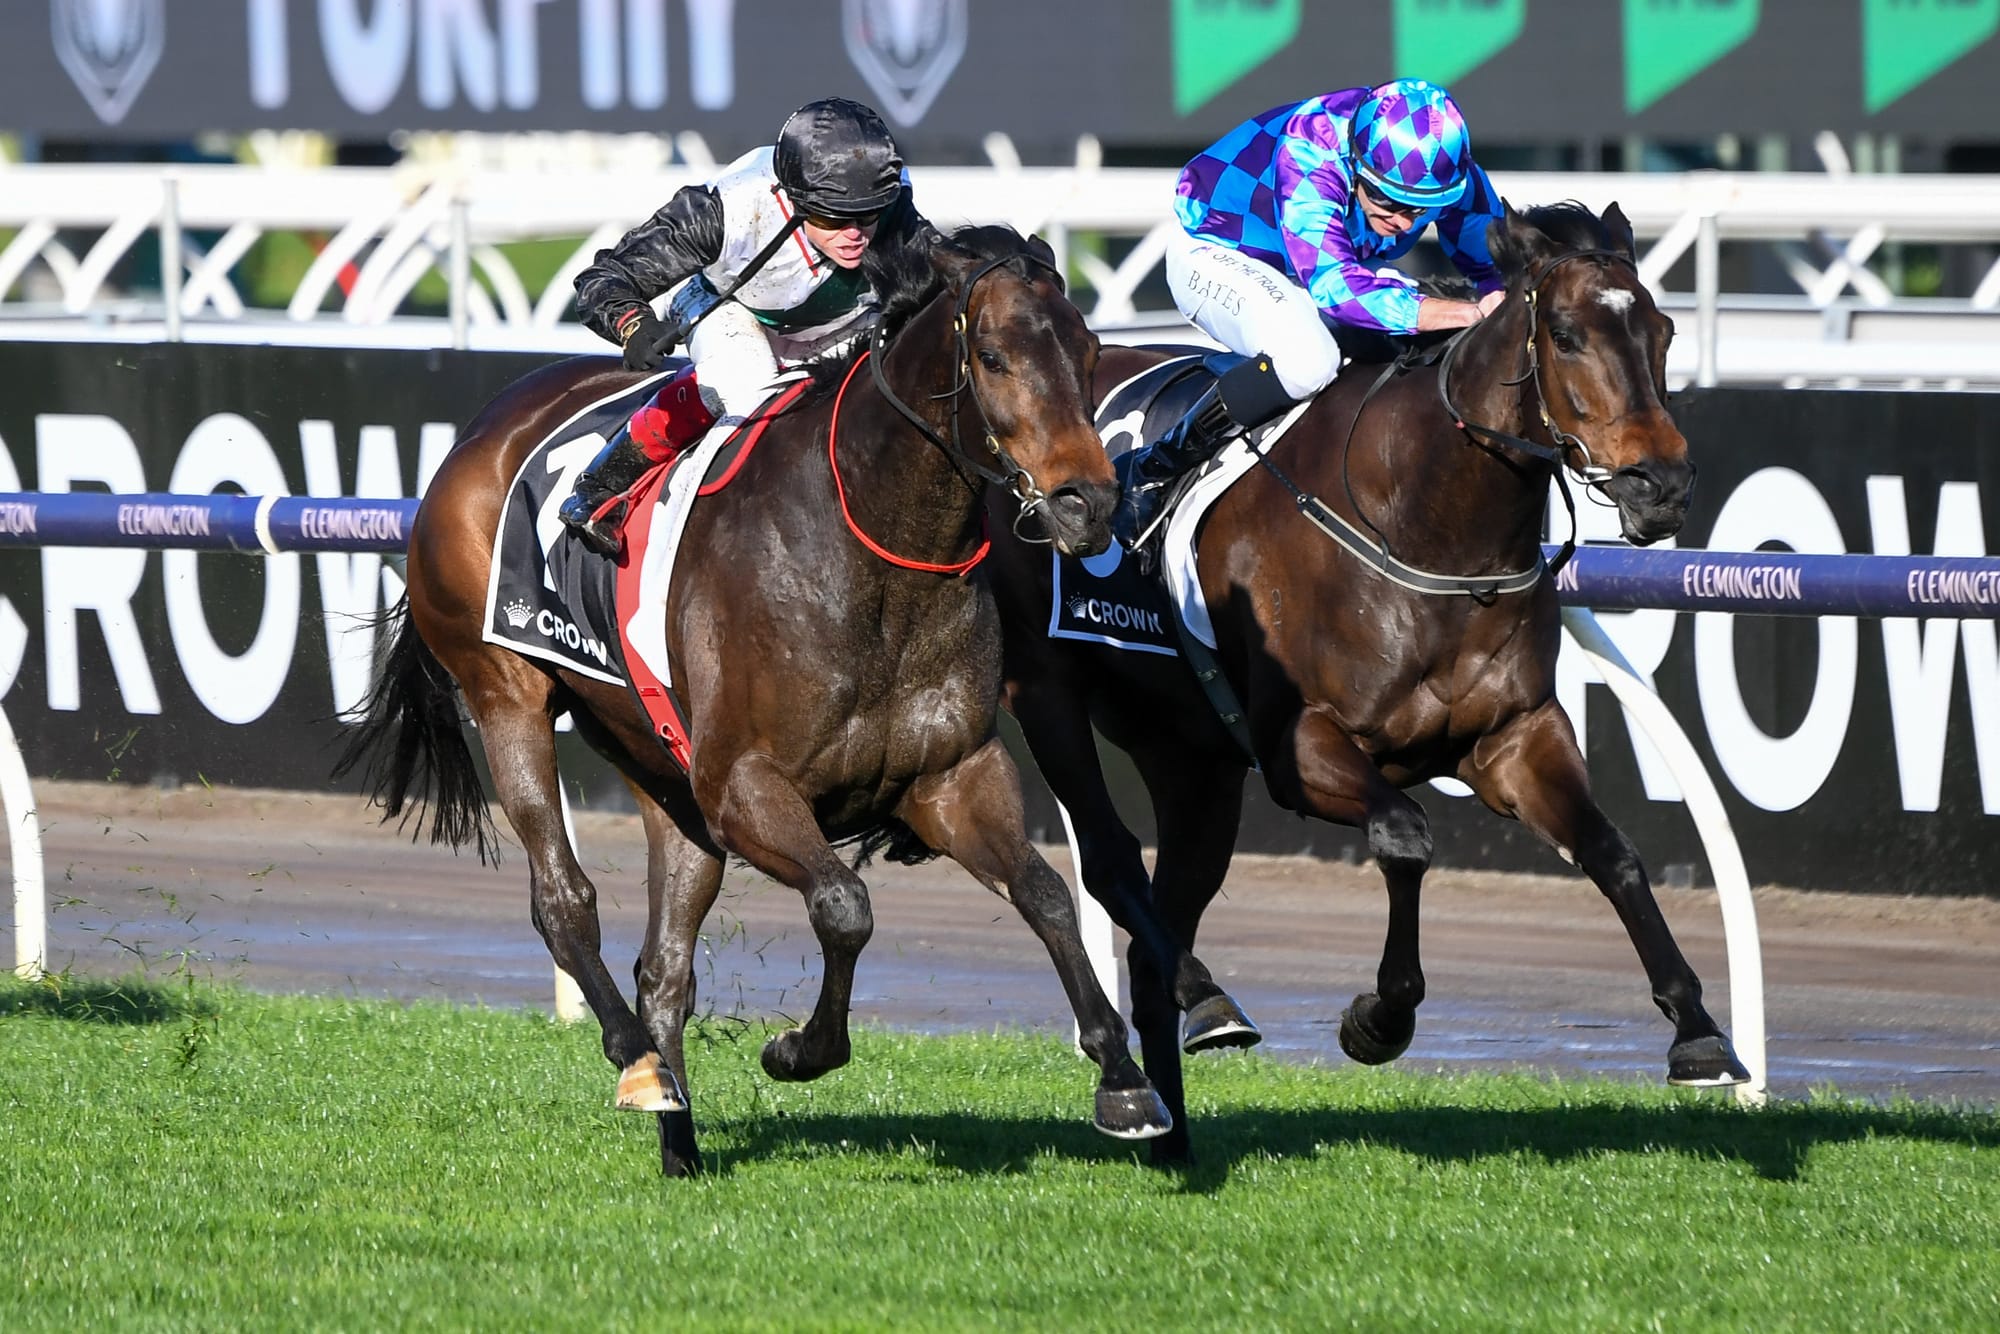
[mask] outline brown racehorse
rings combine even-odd
[[[347,762],[371,755],[375,792],[391,815],[433,796],[432,837],[485,848],[488,815],[452,695],[455,683],[480,734],[499,799],[530,860],[532,916],[557,964],[577,980],[602,1029],[603,1051],[620,1073],[619,1106],[658,1111],[663,1171],[676,1176],[699,1169],[683,1049],[698,932],[732,854],[802,893],[826,968],[812,1017],[766,1044],[762,1065],[776,1079],[811,1080],[850,1059],[847,1013],[855,960],[873,930],[867,887],[831,845],[847,839],[907,860],[945,853],[1014,905],[1048,949],[1079,1020],[1082,1047],[1100,1064],[1095,1123],[1110,1135],[1145,1139],[1169,1128],[1165,1108],[1128,1052],[1124,1023],[1091,974],[1066,886],[1025,838],[1018,772],[995,736],[1001,652],[998,616],[987,580],[950,574],[982,548],[987,480],[1033,516],[1064,551],[1102,551],[1117,485],[1091,423],[1090,379],[1098,344],[1062,291],[1045,246],[992,227],[880,263],[888,291],[870,373],[851,358],[816,372],[817,388],[778,418],[727,487],[693,507],[669,604],[666,641],[692,744],[689,772],[676,767],[631,693],[515,654],[481,639],[492,539],[503,497],[527,453],[569,415],[636,379],[602,357],[562,362],[515,382],[478,415],[437,473],[415,520],[409,549],[407,609]],[[634,789],[649,842],[648,913],[634,1014],[602,962],[595,889],[571,851],[560,814],[553,721],[566,711]],[[1188,1004],[1218,992],[1189,960]],[[829,441],[838,401],[837,465]]]
[[[1510,282],[1506,302],[1437,357],[1378,375],[1379,366],[1351,366],[1270,449],[1274,466],[1406,566],[1451,577],[1522,575],[1523,591],[1471,596],[1413,591],[1321,534],[1274,472],[1255,467],[1216,503],[1200,535],[1197,570],[1219,643],[1218,661],[1242,705],[1254,759],[1279,806],[1364,831],[1389,893],[1389,926],[1376,986],[1342,1014],[1342,1048],[1360,1062],[1386,1063],[1407,1049],[1425,988],[1418,948],[1419,890],[1433,851],[1425,811],[1401,789],[1444,774],[1464,780],[1493,811],[1526,824],[1592,879],[1620,914],[1672,1030],[1670,1082],[1713,1086],[1747,1079],[1658,909],[1637,851],[1595,804],[1575,736],[1553,693],[1560,629],[1554,579],[1539,577],[1541,525],[1558,457],[1617,504],[1627,540],[1649,544],[1679,530],[1695,473],[1665,402],[1664,363],[1673,328],[1636,276],[1630,226],[1614,204],[1602,217],[1562,204],[1496,221],[1489,241]],[[1158,817],[1154,902],[1187,948],[1230,863],[1248,762],[1183,662],[1050,636],[1050,561],[1038,551],[1013,542],[995,550],[1005,636],[1008,701],[1052,790],[1073,817],[1089,889],[1125,895],[1147,878],[1139,844],[1114,811],[1091,738],[1091,725],[1133,758]],[[1167,1161],[1189,1152],[1172,1014],[1141,950],[1131,953],[1133,1013],[1146,1067],[1177,1121],[1152,1152]],[[1156,349],[1107,349],[1096,371],[1100,395],[1168,355]]]

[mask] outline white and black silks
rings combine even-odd
[[[816,342],[859,321],[879,300],[863,269],[843,269],[818,252],[799,230],[798,210],[773,171],[773,148],[764,147],[740,157],[707,185],[684,187],[660,211],[599,255],[576,279],[579,317],[586,326],[615,343],[618,323],[632,311],[694,278],[705,290],[705,300],[675,301],[677,313],[692,305],[699,319],[726,298],[741,304],[766,328],[804,342]],[[914,208],[906,176],[899,191],[877,225],[871,249],[900,247],[930,228]]]

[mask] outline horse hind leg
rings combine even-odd
[[[1184,1013],[1185,1027],[1179,1031],[1184,1051],[1251,1046],[1262,1036],[1242,1007],[1218,985],[1184,939],[1179,938],[1155,911],[1151,885],[1137,838],[1123,823],[1103,777],[1090,722],[1078,693],[1062,688],[1025,683],[1018,684],[1011,707],[1048,786],[1073,819],[1081,865],[1077,869],[1087,891],[1102,904],[1116,925],[1131,937],[1132,948],[1147,955],[1150,964],[1133,970],[1135,1025],[1147,1045],[1148,1025],[1156,1022],[1166,1027],[1157,1030],[1147,1050],[1162,1050],[1156,1033],[1174,1029]],[[1235,831],[1236,804],[1225,818],[1221,799],[1194,812],[1194,817],[1212,825],[1226,818],[1232,840]],[[1157,1006],[1137,989],[1157,984],[1163,988]],[[1170,767],[1186,768],[1190,762],[1184,751],[1171,755]]]
[[[927,845],[949,855],[989,889],[1008,899],[1047,948],[1078,1021],[1080,1046],[1100,1065],[1100,1080],[1095,1096],[1094,1124],[1102,1133],[1125,1140],[1153,1139],[1173,1129],[1173,1117],[1152,1084],[1129,1054],[1127,1028],[1091,970],[1069,888],[1027,840],[1018,771],[996,737],[954,768],[915,783],[896,812]]]
[[[670,1074],[666,1077],[650,1037],[603,964],[596,889],[576,860],[561,815],[554,733],[546,707],[552,688],[542,674],[517,658],[500,661],[520,664],[512,680],[478,680],[466,689],[467,701],[479,729],[499,799],[529,858],[531,917],[558,967],[575,979],[601,1028],[604,1054],[621,1072],[614,1105],[622,1110],[662,1111],[685,1107],[685,1100]]]
[[[697,776],[697,794],[715,790],[714,799],[700,800],[717,842],[770,876],[802,893],[809,920],[822,951],[824,967],[819,996],[807,1023],[774,1036],[761,1051],[761,1064],[771,1078],[788,1081],[812,1080],[846,1064],[851,1058],[848,1016],[855,965],[874,928],[867,885],[828,845],[804,796],[768,755],[755,753],[738,756],[718,785]]]
[[[1342,1014],[1338,1038],[1344,1052],[1354,1061],[1375,1066],[1400,1058],[1414,1038],[1416,1013],[1426,994],[1420,953],[1419,910],[1422,883],[1431,863],[1433,844],[1425,812],[1415,801],[1389,783],[1374,763],[1328,715],[1309,707],[1295,725],[1289,765],[1271,775],[1278,801],[1327,821],[1361,829],[1384,880],[1389,905],[1388,924],[1374,992],[1357,995]]]
[[[697,1174],[703,1167],[685,1091],[690,1087],[685,1061],[684,1030],[695,1004],[694,958],[700,928],[718,895],[724,869],[722,859],[682,833],[668,813],[635,786],[648,843],[648,920],[644,944],[635,969],[641,1019],[647,1026],[671,1084],[681,1092],[684,1106],[660,1110],[659,1135],[663,1176],[680,1177]]]
[[[1133,754],[1154,806],[1159,844],[1151,884],[1154,910],[1183,949],[1193,949],[1203,913],[1221,888],[1231,861],[1240,820],[1244,769],[1236,764],[1196,764],[1183,749],[1165,748]],[[1221,993],[1188,1013],[1179,1043],[1175,1042],[1175,1013],[1151,953],[1132,944],[1126,956],[1132,979],[1133,1024],[1140,1034],[1143,1064],[1177,1122],[1172,1131],[1152,1143],[1153,1160],[1160,1165],[1191,1161],[1193,1156],[1186,1119],[1181,1054],[1253,1044],[1261,1035],[1227,995]]]
[[[1668,1060],[1668,1083],[1697,1087],[1720,1087],[1748,1082],[1749,1076],[1725,1034],[1703,1006],[1701,983],[1681,951],[1661,913],[1642,862],[1633,844],[1603,813],[1590,794],[1587,772],[1567,717],[1553,700],[1483,740],[1461,769],[1461,777],[1496,811],[1517,818],[1584,871],[1613,905],[1645,968],[1655,1003],[1675,1029]]]

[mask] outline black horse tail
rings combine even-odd
[[[383,822],[399,817],[406,825],[413,797],[416,826],[412,841],[420,837],[428,814],[432,843],[446,843],[456,850],[475,843],[482,863],[499,861],[499,840],[476,765],[463,735],[455,682],[420,637],[410,619],[407,596],[376,618],[376,632],[389,638],[376,681],[366,699],[349,718],[359,724],[333,769],[336,779],[361,766],[371,802],[384,808]]]

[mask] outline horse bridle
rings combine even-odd
[[[942,451],[971,490],[978,486],[967,470],[983,481],[1008,488],[1020,503],[1013,525],[1015,535],[1023,541],[1047,544],[1054,538],[1022,531],[1025,521],[1047,507],[1048,497],[1027,469],[1011,456],[994,432],[973,378],[968,312],[974,289],[984,276],[1018,258],[1054,274],[1060,286],[1061,274],[1053,265],[1025,252],[990,259],[971,274],[960,290],[953,319],[958,358],[955,384],[949,390],[929,396],[932,401],[951,399],[951,434],[948,442],[892,390],[882,369],[889,338],[886,330],[878,330],[873,339],[872,372],[877,391],[933,445]],[[997,468],[966,448],[961,429],[961,401],[969,393],[988,452],[999,462]]]
[[[1479,325],[1472,325],[1450,341],[1440,363],[1437,382],[1440,400],[1455,424],[1477,443],[1480,438],[1550,463],[1570,521],[1570,533],[1549,565],[1550,572],[1559,571],[1573,555],[1576,547],[1576,506],[1568,484],[1567,470],[1574,470],[1586,486],[1600,495],[1608,496],[1607,486],[1617,471],[1596,463],[1586,440],[1559,427],[1548,409],[1549,397],[1540,373],[1537,338],[1540,326],[1539,291],[1557,269],[1574,260],[1593,259],[1616,262],[1638,272],[1633,258],[1618,251],[1595,248],[1568,252],[1553,259],[1527,284],[1525,293],[1529,314],[1525,344],[1527,367],[1520,375],[1500,381],[1509,387],[1533,382],[1540,422],[1554,443],[1553,447],[1471,421],[1451,399],[1450,376],[1458,355]],[[1572,462],[1572,455],[1581,457],[1581,465]]]
[[[1539,331],[1539,291],[1557,269],[1574,260],[1589,258],[1618,262],[1636,271],[1635,261],[1623,253],[1604,249],[1588,249],[1569,252],[1550,261],[1526,287],[1525,297],[1529,311],[1525,348],[1527,367],[1520,375],[1501,381],[1510,387],[1533,381],[1541,424],[1555,443],[1552,447],[1470,421],[1452,400],[1449,381],[1458,353],[1476,325],[1451,342],[1440,366],[1438,380],[1440,399],[1456,425],[1471,435],[1481,436],[1555,465],[1560,470],[1566,466],[1574,470],[1587,486],[1601,491],[1615,475],[1615,471],[1596,463],[1586,440],[1559,427],[1549,411],[1547,391],[1540,374],[1537,338]],[[1581,455],[1581,466],[1571,462],[1570,454]]]
[[[1425,594],[1469,596],[1485,604],[1500,595],[1533,587],[1543,575],[1561,571],[1577,547],[1575,503],[1565,473],[1572,453],[1582,456],[1582,466],[1575,469],[1587,485],[1600,491],[1617,474],[1595,462],[1586,442],[1553,422],[1540,374],[1537,335],[1539,331],[1539,290],[1555,270],[1571,260],[1590,258],[1613,260],[1637,269],[1631,258],[1617,251],[1589,249],[1569,252],[1554,259],[1527,285],[1525,297],[1529,305],[1526,371],[1501,383],[1518,386],[1533,379],[1542,424],[1555,442],[1553,447],[1470,421],[1450,397],[1450,376],[1460,351],[1485,321],[1461,329],[1442,345],[1405,352],[1389,361],[1364,393],[1350,421],[1341,453],[1342,477],[1351,507],[1374,540],[1301,488],[1272,461],[1263,449],[1255,449],[1260,463],[1290,492],[1301,514],[1332,539],[1402,586]],[[1399,560],[1390,552],[1386,536],[1367,516],[1354,493],[1348,470],[1353,435],[1369,402],[1398,373],[1436,362],[1438,390],[1442,404],[1455,425],[1478,443],[1480,438],[1551,464],[1572,528],[1556,556],[1529,568],[1493,576],[1462,576],[1425,571]]]

